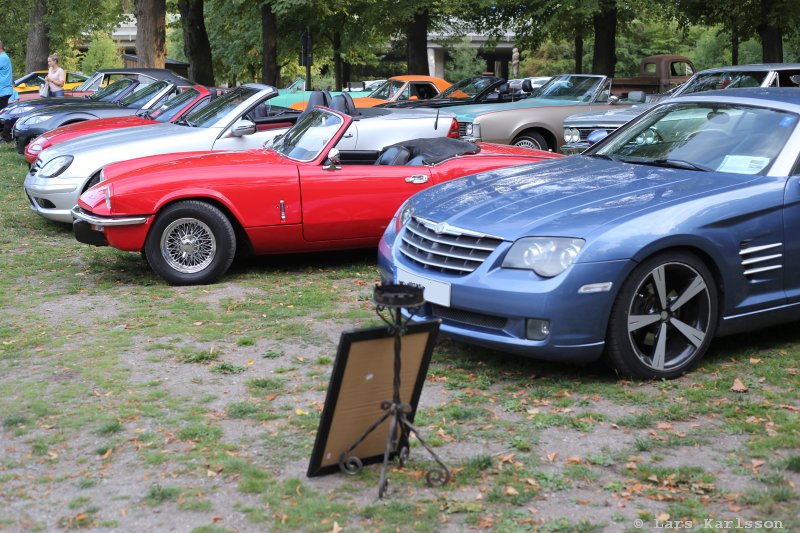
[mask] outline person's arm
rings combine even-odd
[[[65,81],[65,74],[63,69],[59,68],[55,73],[51,82],[59,88],[63,88]]]

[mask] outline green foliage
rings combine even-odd
[[[469,40],[465,38],[449,50],[449,61],[447,61],[445,69],[445,79],[454,82],[465,78],[482,74],[486,67],[485,61],[477,56],[477,50],[469,46]]]
[[[95,32],[92,36],[88,49],[81,63],[81,70],[88,74],[90,74],[100,69],[108,68],[121,67],[123,63],[121,56],[116,46],[111,37],[108,33],[100,32]]]

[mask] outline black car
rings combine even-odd
[[[66,105],[50,106],[43,107],[29,113],[16,121],[12,133],[19,153],[24,153],[25,148],[31,140],[41,134],[64,125],[99,118],[106,118],[132,115],[142,110],[147,110],[156,108],[178,92],[178,87],[174,82],[163,80],[145,85],[139,85],[136,90],[116,102],[81,100],[77,103],[71,103]]]
[[[375,107],[400,108],[437,108],[471,104],[514,101],[527,97],[530,92],[530,84],[520,90],[515,90],[511,88],[506,80],[500,77],[492,76],[476,76],[461,80],[432,98],[425,100],[405,100],[381,104]]]
[[[107,69],[97,72],[77,88],[68,92],[69,96],[32,99],[13,103],[0,110],[0,123],[4,140],[10,140],[12,129],[17,120],[45,107],[87,102],[87,99],[93,102],[108,102],[115,103],[131,93],[140,85],[149,84],[159,80],[173,81],[180,86],[192,86],[192,82],[165,69],[148,68],[144,69],[131,68]]]

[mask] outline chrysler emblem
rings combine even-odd
[[[445,233],[448,229],[449,227],[447,223],[445,222],[440,222],[435,225],[434,230],[436,234],[441,234]]]

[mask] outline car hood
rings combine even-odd
[[[584,128],[593,127],[620,127],[655,105],[655,103],[645,103],[623,108],[619,108],[615,107],[611,109],[600,111],[595,111],[577,114],[567,118],[564,122],[564,127]]]
[[[487,103],[462,106],[458,106],[454,111],[459,122],[471,122],[478,116],[485,113],[516,109],[525,109],[537,107],[571,106],[576,105],[587,105],[592,102],[583,102],[572,100],[563,100],[527,98],[512,102],[487,104]]]
[[[134,150],[136,146],[143,144],[166,147],[175,146],[185,142],[185,138],[195,136],[208,130],[204,128],[195,128],[168,123],[140,126],[90,134],[66,141],[50,148],[44,152],[48,159],[62,155],[68,155],[79,156],[84,153],[105,149],[128,152]],[[195,147],[203,150],[208,147]],[[127,142],[128,146],[122,147]]]
[[[78,99],[78,102],[62,105],[52,108],[50,106],[36,110],[37,114],[55,113],[90,112],[100,110],[127,110],[133,112],[137,109],[129,109],[113,103],[103,102],[87,101],[84,99]]]
[[[413,196],[416,216],[462,228],[477,231],[512,241],[527,235],[563,236],[585,238],[596,229],[613,221],[635,217],[674,203],[711,195],[721,190],[741,186],[742,182],[762,177],[671,169],[622,163],[577,155],[557,160],[506,168],[478,174],[447,182]]]

